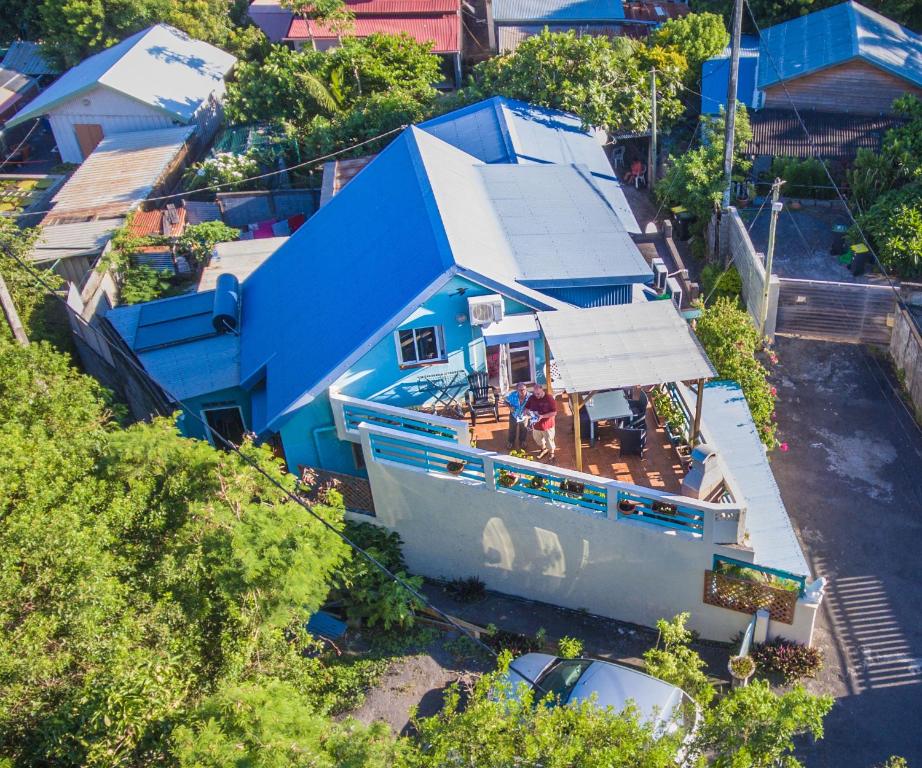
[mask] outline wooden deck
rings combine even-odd
[[[680,493],[683,470],[677,455],[664,431],[657,427],[651,408],[647,410],[647,448],[644,459],[634,456],[620,457],[617,443],[604,428],[594,447],[588,447],[588,438],[583,435],[583,472],[672,493]],[[558,397],[558,408],[556,436],[557,454],[553,465],[568,469],[576,470],[573,422],[568,401]],[[486,450],[507,453],[508,408],[501,406],[499,423],[488,417],[480,417],[474,431],[477,447]],[[539,449],[530,440],[525,449],[535,461]]]

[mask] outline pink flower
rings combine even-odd
[[[774,386],[772,386],[770,392],[771,390],[771,394],[773,397],[777,395],[777,388]]]
[[[782,452],[786,452],[789,450],[789,446],[787,442],[782,442],[779,447]]]
[[[769,359],[772,364],[776,364],[778,362],[778,358],[776,354],[772,353],[769,355]]]

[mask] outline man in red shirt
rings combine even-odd
[[[525,409],[534,413],[537,417],[533,429],[533,435],[541,450],[537,458],[541,459],[550,454],[549,459],[554,460],[556,451],[555,436],[555,424],[557,405],[553,395],[547,393],[542,385],[536,384],[531,395],[526,402]]]

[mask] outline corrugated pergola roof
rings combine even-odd
[[[584,392],[633,386],[644,386],[714,377],[716,372],[686,321],[681,317],[671,301],[655,301],[587,309],[568,309],[538,312],[538,319],[559,372],[562,385],[569,392]]]

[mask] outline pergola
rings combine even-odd
[[[694,333],[669,299],[653,301],[585,309],[565,309],[537,313],[538,321],[559,373],[559,382],[569,395],[573,419],[577,470],[582,470],[582,452],[579,415],[583,394],[597,391],[658,385],[680,381],[698,382],[696,407],[692,440],[700,428],[704,380],[717,375]]]

